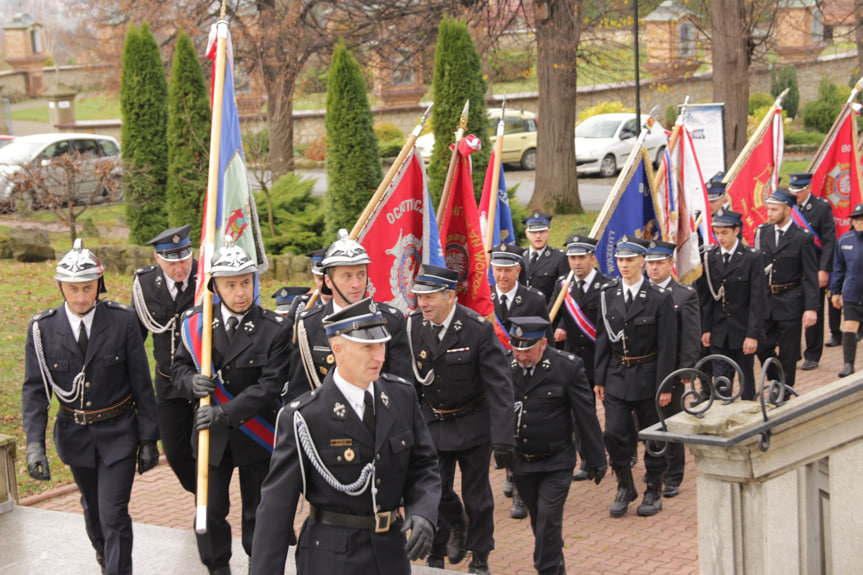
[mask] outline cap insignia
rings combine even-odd
[[[383,405],[388,408],[389,406],[389,400],[390,402],[388,395],[384,392],[380,392],[380,398]]]
[[[523,329],[519,326],[517,326],[515,332],[516,336],[518,337],[522,337],[523,335]]]
[[[172,241],[174,244],[178,244],[179,243],[181,239],[179,235],[177,234],[176,234],[172,237]]]

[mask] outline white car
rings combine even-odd
[[[623,165],[632,151],[641,127],[649,119],[648,115],[641,115],[641,122],[636,122],[635,114],[629,113],[598,114],[586,119],[575,127],[575,147],[577,170],[578,174],[599,174],[604,177],[613,177]],[[644,144],[655,167],[659,165],[667,144],[667,137],[660,122],[654,122],[651,132],[645,137]]]
[[[525,170],[532,170],[536,169],[537,123],[536,116],[529,111],[507,109],[504,116],[504,140],[502,154],[502,162],[506,164],[516,164]],[[418,137],[415,144],[426,164],[430,162],[435,140],[433,132]],[[490,143],[483,141],[483,146],[495,147],[497,128],[500,117],[501,109],[488,109],[489,129],[492,135]]]
[[[15,186],[16,175],[26,170],[35,174],[37,170],[45,170],[43,177],[49,186],[62,185],[64,175],[51,172],[54,159],[71,153],[85,163],[80,173],[82,180],[75,183],[76,202],[89,202],[115,201],[122,198],[121,187],[120,146],[113,137],[81,133],[47,133],[17,137],[0,149],[0,205],[4,211],[12,211],[17,200]],[[111,185],[106,187],[101,184],[97,174],[99,163],[108,160],[111,164]],[[42,203],[38,198],[29,198],[34,208]],[[58,190],[58,196],[62,196],[64,192]]]

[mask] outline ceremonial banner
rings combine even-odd
[[[497,195],[497,203],[494,216],[491,245],[496,246],[502,244],[515,244],[516,240],[507,191],[505,183],[503,166],[501,163],[500,168]],[[486,237],[489,224],[488,218],[494,167],[495,163],[495,150],[491,154],[479,206],[479,213],[482,236]],[[489,265],[489,282],[491,286],[495,284],[492,272]]]
[[[472,135],[468,135],[458,142],[458,152],[452,186],[440,231],[446,263],[446,267],[459,273],[458,302],[469,307],[485,317],[491,316],[494,312],[487,275],[488,271],[488,261],[483,242],[471,173],[470,153],[480,148],[479,140]]]
[[[774,104],[724,179],[727,193],[734,211],[741,213],[743,217],[743,237],[749,245],[753,245],[754,233],[758,225],[767,222],[765,201],[778,185],[778,177],[783,155],[783,147],[784,133],[781,106]]]
[[[259,273],[266,271],[267,265],[254,198],[251,192],[242,146],[239,118],[234,91],[232,50],[229,31],[227,41],[227,62],[224,84],[224,95],[221,113],[221,131],[218,176],[218,196],[214,206],[205,201],[198,269],[198,277],[203,279],[210,266],[212,257],[224,244],[224,236],[230,233],[236,245],[242,247],[257,264]],[[214,24],[210,34],[207,55],[215,63],[217,43]],[[210,210],[215,210],[215,236],[207,237],[206,224]],[[205,282],[199,281],[196,293],[196,303],[201,303]],[[255,290],[256,300],[259,294],[256,281]]]
[[[357,239],[367,251],[372,263],[368,266],[369,294],[378,301],[387,302],[406,313],[416,309],[416,299],[411,289],[420,264],[428,264],[443,267],[444,263],[438,232],[437,222],[426,183],[427,179],[422,157],[415,147],[396,174],[379,202],[359,233]]]
[[[832,206],[836,229],[837,237],[850,230],[850,215],[855,205],[861,202],[861,182],[860,163],[856,138],[856,121],[857,113],[852,104],[845,103],[830,132],[810,165],[809,170],[813,175],[811,186],[812,193],[828,200]]]
[[[609,197],[594,226],[591,235],[599,240],[595,253],[599,269],[604,273],[619,278],[614,255],[614,246],[624,234],[648,240],[661,239],[661,230],[665,223],[661,219],[662,210],[654,188],[654,175],[650,158],[643,145],[637,145],[620,174]]]

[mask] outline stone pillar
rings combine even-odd
[[[62,124],[75,123],[74,101],[78,91],[58,82],[49,90],[45,92],[44,97],[48,100],[49,112],[49,121],[52,126],[56,126]]]
[[[863,467],[863,373],[824,386],[782,405],[767,407],[767,423],[763,420],[760,402],[738,401],[724,405],[717,402],[701,416],[681,413],[668,420],[668,434],[689,446],[699,473],[697,481],[699,566],[701,575],[780,575],[790,573],[858,574],[863,564],[863,547],[859,541],[863,526],[863,497],[859,496]],[[655,426],[641,433],[644,438],[659,438],[664,433]]]
[[[16,442],[14,437],[6,435],[0,435],[0,514],[10,511],[18,501],[15,460],[16,448]]]

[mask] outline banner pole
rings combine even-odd
[[[495,222],[498,199],[498,189],[500,182],[500,172],[502,161],[502,153],[505,127],[504,116],[506,101],[506,96],[504,95],[499,121],[497,127],[497,140],[494,147],[495,159],[492,167],[493,169],[487,216],[487,226],[484,244],[486,251],[492,250],[493,237],[495,226]]]
[[[460,119],[459,126],[455,134],[455,139],[451,159],[446,176],[437,213],[439,230],[444,218],[440,216],[446,207],[451,189],[456,165],[459,156],[458,145],[466,130],[469,116],[469,98],[465,104]]]
[[[777,98],[759,125],[734,162],[722,181],[727,185],[731,183],[745,162],[752,150],[767,130],[777,110],[781,110],[781,104],[784,97],[790,89],[786,88]]]

